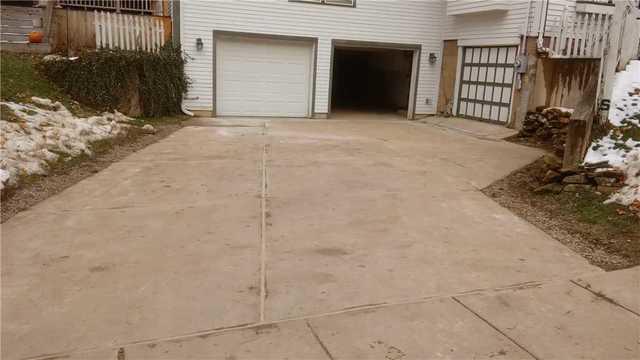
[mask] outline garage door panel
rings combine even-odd
[[[509,51],[507,59],[507,63],[509,63],[511,64],[515,62],[516,58],[516,49],[515,47],[511,47],[508,51]]]
[[[489,54],[489,58],[488,62],[491,63],[497,63],[498,49],[496,48],[490,48]]]
[[[512,68],[506,68],[504,72],[503,83],[510,83],[513,81],[514,69]]]
[[[234,37],[236,38],[221,38],[216,41],[216,114],[223,116],[266,116],[305,117],[310,115],[311,74],[313,46],[310,42]]]
[[[460,88],[458,104],[458,115],[485,120],[506,122],[508,120],[511,102],[511,98],[515,73],[513,66],[517,55],[517,47],[464,47],[463,52],[463,62],[461,70]]]
[[[499,48],[498,53],[497,63],[499,64],[503,64],[506,63],[507,59],[507,49],[505,48]]]

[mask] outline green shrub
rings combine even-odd
[[[39,71],[79,102],[87,104],[101,110],[112,110],[129,101],[135,93],[139,94],[142,115],[149,117],[168,115],[179,113],[181,101],[189,85],[189,81],[184,72],[185,58],[180,48],[168,43],[156,53],[126,50],[113,50],[85,51],[75,60],[42,61],[38,65]]]

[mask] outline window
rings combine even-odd
[[[340,6],[355,7],[355,1],[357,0],[288,0],[291,2],[296,2],[309,3],[325,5],[333,5]]]

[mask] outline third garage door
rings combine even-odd
[[[264,116],[305,117],[310,116],[311,110],[313,43],[309,41],[285,40],[245,37],[222,37],[216,40],[216,115],[247,116]]]
[[[457,115],[476,119],[507,123],[511,106],[514,77],[514,64],[516,59],[517,47],[507,46],[499,47],[463,47],[463,52],[461,72],[459,87]]]

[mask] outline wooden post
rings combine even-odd
[[[568,131],[566,137],[563,161],[563,169],[574,169],[581,165],[588,148],[591,142],[591,131],[596,112],[596,108],[598,79],[594,76],[590,76],[582,98],[573,111],[568,127]]]
[[[568,170],[577,168],[582,163],[583,157],[582,150],[585,146],[587,134],[587,121],[576,119],[571,119],[570,124],[569,122],[564,152],[563,163],[562,168]]]
[[[161,0],[162,2],[162,16],[169,16],[169,7],[170,5],[168,0]]]
[[[628,6],[626,1],[615,1],[615,7],[614,14],[610,24],[609,33],[608,31],[609,42],[605,46],[606,52],[603,59],[604,64],[602,69],[603,75],[602,93],[600,95],[600,99],[610,99],[613,87],[613,83],[616,71],[620,49],[620,36],[624,25],[623,21],[626,8]],[[608,117],[608,111],[603,111],[601,117],[605,122]]]

